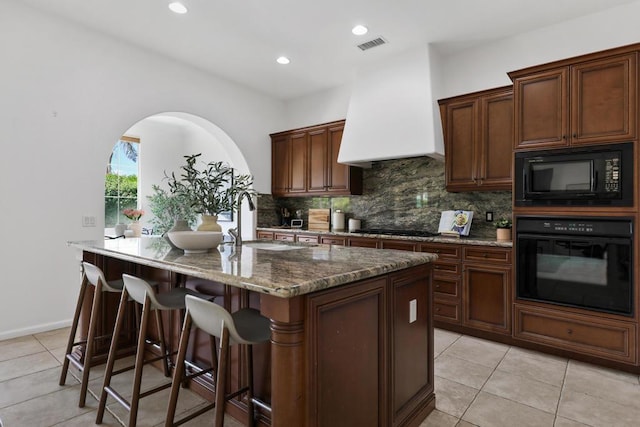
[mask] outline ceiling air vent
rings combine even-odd
[[[359,48],[363,51],[382,45],[387,43],[388,42],[381,37],[377,38],[369,41],[358,45],[356,46]]]

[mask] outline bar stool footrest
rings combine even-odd
[[[193,413],[188,415],[181,419],[173,422],[172,426],[178,426],[184,424],[193,419],[215,408],[215,402],[201,408]]]

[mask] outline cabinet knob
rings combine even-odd
[[[441,287],[438,283],[435,287],[438,289]]]
[[[436,312],[440,312],[441,310],[442,309],[438,307],[437,309],[436,307]]]
[[[577,138],[577,133],[575,133],[571,136],[574,138]]]
[[[486,254],[485,252],[483,255],[484,258],[487,258],[488,256],[487,252]]]
[[[567,136],[566,135],[562,135],[562,139],[565,140],[567,139]]]
[[[570,335],[573,333],[572,329],[568,328],[567,330],[567,334]]]

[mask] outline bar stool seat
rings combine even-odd
[[[141,393],[143,365],[162,360],[165,377],[170,375],[171,354],[167,352],[164,336],[164,329],[161,311],[180,310],[185,308],[185,296],[189,295],[207,297],[187,288],[175,288],[167,292],[156,293],[151,285],[147,281],[127,274],[123,274],[123,289],[113,334],[114,337],[118,336],[122,327],[126,309],[129,299],[142,306],[142,313],[138,335],[135,363],[133,367],[129,367],[113,372],[117,351],[117,339],[112,339],[105,371],[103,385],[96,418],[96,424],[101,424],[106,406],[107,396],[111,396],[129,411],[129,427],[135,427],[137,420],[137,415],[140,399],[167,388],[171,386],[171,381]],[[146,331],[150,315],[154,312],[159,338],[160,356],[145,360]],[[132,395],[129,401],[110,385],[113,376],[132,369],[134,369],[134,378]]]
[[[253,397],[253,370],[252,345],[270,341],[270,320],[261,315],[258,310],[247,308],[241,309],[231,314],[221,306],[209,301],[192,296],[185,296],[186,310],[172,382],[170,398],[165,423],[165,427],[180,425],[206,412],[215,407],[214,422],[215,427],[222,427],[224,422],[225,402],[244,393],[247,393],[248,426],[254,426],[254,403],[268,411],[272,410],[270,406]],[[219,354],[217,358],[215,393],[215,402],[175,422],[175,414],[180,386],[185,379],[185,360],[190,334],[192,327],[201,329],[212,337],[220,338]],[[245,345],[247,350],[245,361],[245,366],[248,382],[246,386],[230,394],[225,395],[226,382],[230,345],[236,344]]]
[[[93,264],[86,262],[82,262],[82,274],[81,285],[67,345],[59,385],[65,385],[70,362],[82,373],[79,407],[85,406],[89,375],[94,352],[95,343],[102,339],[111,339],[111,334],[96,337],[98,320],[103,317],[102,308],[102,296],[104,292],[115,293],[122,293],[124,284],[122,279],[111,281],[107,281],[102,270]],[[87,339],[75,342],[79,320],[87,291],[90,285],[95,287],[90,316]],[[82,362],[72,355],[74,347],[85,344],[84,358]]]

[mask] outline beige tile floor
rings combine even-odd
[[[435,368],[436,410],[422,423],[421,427],[476,426],[498,427],[535,426],[575,427],[585,426],[606,427],[640,426],[640,384],[638,376],[440,330],[435,331]],[[59,386],[58,381],[68,328],[0,342],[0,419],[5,427],[86,426],[95,424],[96,398],[90,394],[85,408],[77,408],[79,385],[77,379],[69,375],[66,386]],[[137,425],[154,427],[163,425],[168,389],[153,398],[142,399]],[[187,390],[182,390],[178,411],[185,413],[205,404],[201,398]],[[110,400],[103,425],[118,427],[125,414],[120,405]],[[166,380],[157,370],[147,369],[143,382],[143,389]],[[102,380],[102,367],[97,367],[91,372],[90,391],[98,390]],[[212,425],[212,419],[206,414],[184,425],[194,427]],[[131,384],[130,377],[125,374],[114,378],[114,384]],[[238,427],[240,423],[227,416],[225,427]]]

